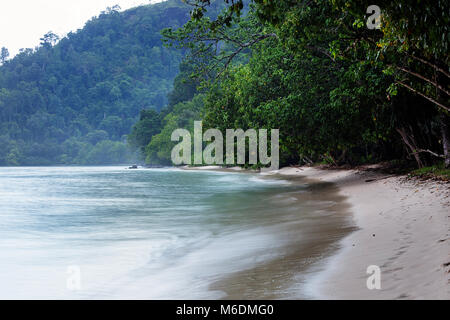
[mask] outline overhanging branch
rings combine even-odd
[[[445,88],[441,86],[437,83],[415,72],[409,70],[402,67],[397,67],[397,69],[398,69],[416,77],[425,81],[431,84],[448,95],[450,96],[450,92],[445,89]]]
[[[396,81],[394,82],[419,95],[428,100],[434,104],[448,111],[450,111],[450,107],[446,106],[434,99],[422,93],[408,85],[400,81]]]

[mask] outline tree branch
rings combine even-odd
[[[447,72],[441,68],[437,66],[437,65],[430,62],[426,60],[419,57],[413,56],[415,55],[407,54],[410,57],[414,59],[430,66],[434,68],[438,71],[445,75],[446,76],[450,78],[450,73]]]
[[[315,46],[307,45],[306,47],[310,50],[318,53],[324,55],[330,59],[334,62],[335,62],[335,60],[329,52],[325,49]]]
[[[230,55],[224,57],[223,59],[227,59],[224,66],[222,70],[217,74],[216,78],[220,77],[222,74],[228,67],[232,61],[241,51],[254,45],[259,42],[271,37],[276,37],[278,36],[274,33],[270,33],[268,34],[264,34],[256,36],[254,39],[245,43],[240,44],[238,49],[230,54]]]
[[[416,149],[418,150],[414,150],[416,151],[410,154],[426,153],[432,154],[434,156],[440,158],[444,158],[445,160],[445,156],[443,155],[438,154],[430,150],[426,149]]]
[[[399,81],[396,81],[394,82],[402,86],[419,95],[428,100],[434,104],[448,111],[450,111],[450,107],[444,105],[440,103],[434,99],[430,97],[429,97],[415,89],[408,85],[404,83]]]
[[[431,84],[445,93],[450,96],[450,92],[448,91],[437,83],[415,72],[409,70],[402,67],[398,67],[397,65],[397,69],[398,69],[414,76],[427,82]]]

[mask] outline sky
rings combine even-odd
[[[68,32],[82,28],[91,17],[96,16],[102,11],[117,4],[124,10],[138,5],[159,2],[162,0],[0,0],[0,48],[4,47],[8,48],[11,57],[17,54],[21,48],[33,48],[39,44],[42,36],[50,30],[61,37],[65,36]]]

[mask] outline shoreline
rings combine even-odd
[[[434,181],[407,180],[405,176],[384,174],[371,170],[347,169],[326,169],[311,167],[286,167],[276,171],[260,173],[264,175],[284,177],[301,177],[318,182],[328,182],[336,186],[348,205],[355,230],[338,242],[338,250],[323,261],[317,273],[306,284],[305,290],[310,296],[320,299],[450,299],[450,185],[444,182]],[[372,265],[379,266],[381,271],[381,289],[368,290],[366,283],[368,278],[367,268]],[[255,172],[236,168],[225,168],[214,166],[183,168],[189,170],[215,170],[233,172]]]
[[[371,171],[328,169],[320,169],[309,167],[292,168],[281,168],[276,174],[291,176],[301,176],[319,181],[330,182],[336,185],[349,204],[356,230],[339,242],[341,248],[331,257],[326,259],[324,271],[318,273],[308,285],[307,290],[320,299],[450,299],[450,209],[450,189],[447,183],[432,181],[406,180],[404,176],[390,176]],[[379,266],[381,271],[381,289],[369,290],[365,284],[369,276],[366,272],[369,265]]]
[[[221,299],[228,300],[235,300],[260,299],[267,300],[290,299],[311,299],[315,298],[311,293],[304,289],[314,274],[320,271],[325,258],[333,256],[337,249],[339,241],[346,237],[354,230],[349,212],[349,206],[334,184],[326,182],[320,182],[300,176],[262,175],[258,177],[255,172],[247,170],[243,172],[256,176],[258,180],[281,181],[287,182],[287,187],[272,187],[270,193],[266,192],[265,201],[271,217],[270,228],[266,228],[265,235],[272,234],[274,240],[264,251],[271,252],[275,245],[277,248],[272,259],[252,265],[247,268],[222,276],[211,284],[209,288],[212,292],[219,291],[225,293]],[[236,174],[227,170],[227,174]],[[258,254],[251,259],[258,259]]]

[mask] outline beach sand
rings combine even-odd
[[[373,171],[349,170],[326,170],[308,167],[279,169],[276,174],[292,176],[299,175],[316,180],[334,183],[349,203],[355,226],[359,229],[340,241],[340,248],[335,255],[327,259],[323,271],[318,273],[308,284],[308,289],[315,297],[325,299],[450,299],[450,199],[449,184],[442,182],[421,182],[417,180],[408,180],[400,176],[391,177]],[[381,289],[368,290],[366,283],[368,277],[367,268],[371,265],[379,266],[381,271]]]

